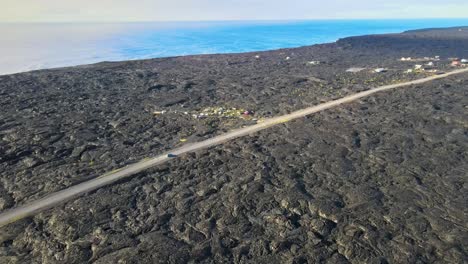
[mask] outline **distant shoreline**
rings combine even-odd
[[[0,75],[4,75],[31,71],[93,64],[108,61],[116,62],[160,58],[201,55],[226,54],[235,54],[249,52],[260,52],[322,44],[328,44],[346,37],[399,33],[424,28],[446,28],[450,26],[468,24],[468,19],[408,19],[402,20],[383,19],[375,20],[363,19],[347,20],[336,20],[253,21],[204,21],[187,24],[183,22],[143,22],[121,23],[50,23],[0,24],[0,33],[8,37],[1,43],[0,56],[5,61],[0,67]],[[368,23],[368,21],[377,21],[377,23]]]

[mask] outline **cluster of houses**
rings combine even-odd
[[[440,56],[435,56],[433,57],[416,58],[408,57],[403,57],[399,60],[402,61],[410,61],[415,62],[432,61],[440,61]]]
[[[424,66],[430,66],[430,67],[434,66],[434,61],[440,61],[440,56],[436,56],[434,57],[415,58],[407,57],[403,57],[399,60],[401,61],[405,61],[418,62],[430,61],[429,63]],[[468,66],[468,59],[453,58],[449,58],[449,61],[451,61],[451,66],[456,67]],[[422,67],[423,66],[419,67],[422,68]]]
[[[418,62],[421,64],[415,64],[413,68],[406,70],[406,73],[422,72],[442,73],[434,67],[436,66],[434,62],[441,61],[440,56],[435,56],[433,57],[414,58],[410,57],[402,57],[399,61],[410,62]],[[468,59],[450,58],[447,60],[451,61],[451,67],[468,67]],[[356,73],[366,69],[367,68],[353,67],[346,70],[346,72]],[[383,73],[389,70],[385,68],[377,68],[371,71],[375,73]]]
[[[405,73],[420,72],[426,71],[431,72],[438,72],[435,68],[434,60],[435,61],[440,61],[440,56],[436,56],[432,58],[430,57],[418,58],[404,57],[399,60],[402,61],[420,62],[424,62],[428,61],[428,63],[424,64],[416,64],[413,69],[408,69]],[[463,67],[468,66],[468,60],[466,59],[453,58],[449,58],[449,61],[451,61],[451,66],[454,67]]]

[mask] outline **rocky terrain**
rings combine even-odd
[[[0,229],[0,263],[233,263],[462,263],[467,260],[468,230],[466,213],[468,164],[468,78],[467,74],[381,94],[352,104],[289,123],[207,150],[188,155],[140,174],[130,180],[106,187],[29,219],[23,220]],[[429,70],[405,73],[416,65],[432,61],[439,72],[451,70],[449,57],[468,57],[468,27],[451,29],[415,31],[398,34],[346,38],[334,43],[293,49],[241,54],[194,56],[126,62],[116,62],[0,76],[0,210],[7,209],[185,143],[200,140],[259,120],[381,85],[433,75]],[[254,116],[199,116],[205,108],[248,109]],[[440,56],[440,60],[426,59],[422,62],[400,61],[401,57],[422,58]],[[350,67],[367,68],[359,73],[345,72]],[[387,72],[375,73],[374,68],[387,68]]]

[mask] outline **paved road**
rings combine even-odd
[[[240,129],[196,143],[186,145],[172,151],[153,158],[144,160],[115,171],[110,172],[96,178],[68,188],[51,194],[42,198],[4,212],[0,213],[0,227],[27,217],[32,216],[42,211],[63,203],[83,194],[113,183],[121,179],[132,176],[142,171],[162,163],[166,162],[171,159],[167,154],[181,155],[187,153],[217,145],[236,138],[248,135],[267,128],[296,119],[343,104],[384,91],[416,84],[420,84],[454,75],[468,72],[468,67],[443,74],[403,83],[383,86],[344,97],[340,99],[334,100],[315,106],[303,109],[289,114],[266,120],[262,123]]]

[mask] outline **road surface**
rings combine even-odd
[[[32,216],[42,211],[63,203],[83,194],[113,183],[124,178],[132,176],[142,171],[173,159],[167,155],[172,154],[178,156],[187,153],[211,147],[239,137],[245,136],[270,127],[309,115],[321,111],[366,97],[376,93],[393,89],[418,84],[420,84],[454,75],[468,72],[468,67],[443,74],[398,84],[387,85],[354,94],[335,100],[307,108],[285,115],[265,120],[264,122],[240,129],[235,130],[200,142],[183,146],[161,155],[141,161],[118,170],[107,173],[96,178],[82,183],[51,194],[40,199],[0,213],[0,227],[27,217]]]

